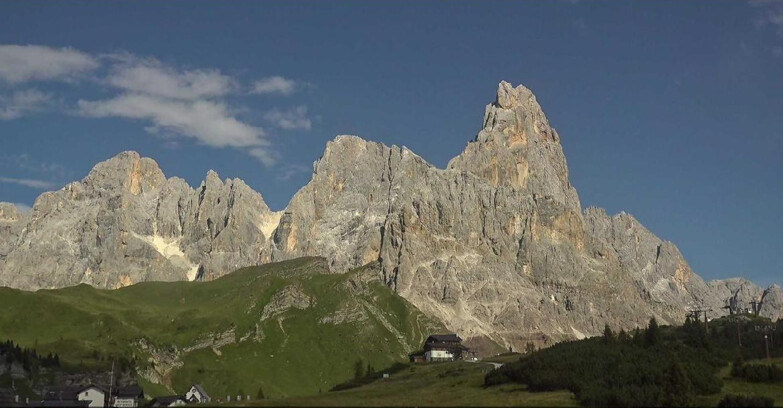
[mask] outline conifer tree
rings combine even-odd
[[[621,342],[626,342],[630,340],[629,336],[625,330],[623,329],[621,329],[618,335],[618,340]]]
[[[658,344],[660,340],[660,329],[655,318],[651,318],[647,329],[645,335],[645,342],[647,346],[654,346]]]
[[[604,329],[603,338],[606,343],[610,343],[614,341],[615,337],[613,332],[608,324],[606,324]]]

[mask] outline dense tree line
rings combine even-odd
[[[769,344],[765,345],[763,335],[775,332],[783,336],[783,331],[776,331],[782,324],[772,325],[768,320],[749,318],[742,320],[726,318],[714,321],[707,325],[700,321],[687,320],[682,327],[662,327],[652,318],[646,328],[627,333],[623,330],[616,334],[607,326],[602,337],[560,343],[522,357],[519,362],[508,364],[489,373],[485,378],[485,385],[489,386],[511,382],[525,384],[532,391],[571,390],[583,406],[686,406],[692,404],[695,396],[715,394],[721,390],[722,382],[715,374],[736,356],[763,357]],[[754,367],[742,369],[761,378],[763,370]],[[768,376],[777,375],[773,368],[763,372]],[[777,354],[781,347],[773,347],[771,354]]]
[[[773,364],[748,364],[741,361],[735,361],[735,362],[732,366],[731,375],[736,378],[740,378],[750,382],[754,382],[761,383],[761,382],[772,383],[783,381],[783,369]]]
[[[4,359],[5,364],[10,365],[16,363],[20,363],[26,372],[35,371],[40,368],[60,367],[60,360],[57,354],[48,353],[47,355],[38,355],[37,351],[33,348],[23,348],[16,344],[10,340],[0,343],[0,354]]]

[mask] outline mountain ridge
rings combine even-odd
[[[675,244],[660,239],[624,211],[611,217],[599,207],[582,208],[576,189],[571,185],[560,139],[530,89],[500,82],[495,101],[486,106],[481,132],[441,170],[405,147],[391,146],[343,134],[328,142],[322,156],[314,163],[312,179],[295,194],[284,211],[271,212],[261,196],[239,179],[222,180],[211,170],[198,188],[192,188],[180,178],[166,178],[155,162],[128,151],[97,165],[85,179],[38,198],[31,213],[0,223],[0,284],[30,289],[84,283],[109,288],[147,280],[210,280],[239,267],[306,256],[325,256],[332,270],[340,271],[379,261],[379,278],[424,312],[471,339],[486,339],[519,349],[529,342],[545,345],[563,339],[599,334],[605,324],[626,328],[644,325],[652,315],[664,323],[681,322],[689,308],[709,308],[720,314],[731,297],[739,304],[755,299],[762,302],[762,313],[776,319],[783,316],[780,288],[762,289],[747,281],[706,283],[692,271]],[[54,263],[52,249],[67,260]]]

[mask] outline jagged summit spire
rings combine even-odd
[[[521,106],[532,101],[537,105],[535,96],[531,90],[522,85],[515,87],[510,83],[506,81],[501,81],[498,85],[497,94],[495,104],[499,107],[506,109],[512,109],[518,106]]]
[[[110,189],[117,186],[122,186],[135,196],[151,189],[156,189],[165,183],[166,177],[156,161],[150,158],[142,157],[137,151],[124,151],[109,159],[95,165],[83,182]]]
[[[550,141],[559,142],[559,137],[555,131],[549,127],[549,123],[541,107],[532,91],[523,85],[514,86],[508,82],[502,80],[498,86],[495,102],[486,106],[483,127],[485,131],[497,130],[504,133],[525,133],[530,134],[535,133]],[[486,135],[480,133],[477,137],[477,141],[486,141]],[[504,132],[507,127],[511,129]]]
[[[548,196],[572,209],[576,212],[581,212],[580,204],[575,190],[568,181],[568,169],[558,134],[550,125],[534,94],[531,90],[521,85],[515,87],[507,81],[500,81],[495,101],[486,106],[483,127],[474,140],[470,142],[463,152],[449,162],[448,168],[468,171],[490,181],[494,187],[503,186],[525,191],[540,196]]]

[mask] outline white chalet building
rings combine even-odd
[[[106,400],[106,392],[101,388],[94,385],[90,385],[80,389],[77,393],[77,400],[82,401],[90,401],[89,407],[104,407]]]
[[[210,396],[208,395],[201,385],[197,384],[193,384],[189,390],[185,394],[185,400],[189,403],[209,403],[211,400]]]

